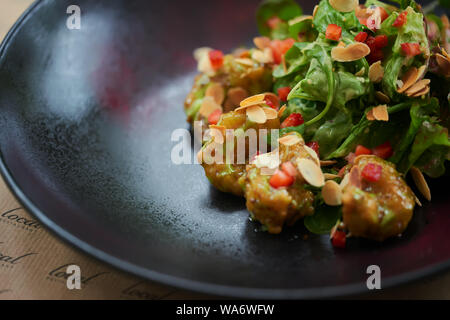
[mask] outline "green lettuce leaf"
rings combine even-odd
[[[319,4],[315,15],[313,21],[314,28],[320,33],[325,33],[326,29],[329,24],[335,24],[342,27],[342,36],[348,38],[353,38],[351,32],[355,32],[362,31],[364,28],[357,18],[354,11],[346,13],[337,11],[330,5],[328,0],[322,0]]]
[[[304,224],[307,229],[311,232],[315,234],[328,234],[335,225],[342,215],[342,210],[341,206],[337,206],[315,205],[315,212],[312,216],[307,216],[304,220]]]

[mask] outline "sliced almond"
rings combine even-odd
[[[313,158],[317,165],[320,166],[321,164],[320,165],[320,160],[315,150],[314,150],[308,146],[306,145],[304,145],[305,150],[307,151],[309,155]]]
[[[320,160],[320,166],[329,166],[337,163],[337,161],[335,160]]]
[[[202,57],[203,57],[209,53],[212,49],[208,47],[201,47],[196,49],[195,49],[193,53],[194,58],[198,61],[200,61]]]
[[[324,176],[325,180],[332,180],[338,178],[340,178],[340,176],[335,174],[325,173],[324,172]]]
[[[411,167],[410,171],[413,179],[418,189],[425,198],[429,201],[431,201],[431,193],[428,185],[421,171],[416,167]]]
[[[263,37],[257,37],[253,38],[253,42],[258,49],[263,50],[266,48],[270,47],[271,43],[271,42],[270,38],[261,36]]]
[[[366,115],[367,120],[372,121],[376,120],[375,119],[374,115],[373,114],[373,108],[369,110]]]
[[[237,48],[232,51],[232,55],[236,58],[248,58],[250,57],[250,53],[248,49],[244,48]]]
[[[221,84],[217,83],[213,83],[209,85],[205,93],[205,96],[213,97],[213,98],[217,104],[221,105],[223,103],[225,96],[225,92],[224,88]]]
[[[355,9],[355,14],[357,18],[361,18],[366,19],[373,13],[373,10],[369,8],[368,8],[364,5],[358,5]]]
[[[401,80],[402,84],[402,86],[397,89],[398,94],[399,93],[403,93],[413,85],[419,80],[422,78],[426,70],[426,66],[424,65],[418,69],[414,67],[412,67],[403,75]]]
[[[242,65],[251,67],[255,65],[255,63],[252,59],[248,58],[236,58],[235,61],[236,62]]]
[[[341,41],[336,45],[339,47],[344,47],[347,45],[342,41]]]
[[[421,207],[422,205],[422,204],[416,195],[413,193],[416,204]]]
[[[285,106],[287,105],[283,105],[279,110],[278,113],[278,117],[281,118],[283,114],[287,107]]]
[[[240,103],[242,101],[248,97],[248,91],[241,87],[233,87],[228,90],[227,96],[232,104],[237,107]]]
[[[361,181],[360,174],[359,170],[357,166],[353,166],[349,173],[348,184],[354,186],[358,188],[361,188]]]
[[[316,6],[314,7],[312,16],[315,17],[316,14],[319,7],[318,5],[314,5]]]
[[[327,180],[324,185],[321,192],[324,200],[325,204],[332,206],[337,206],[342,204],[342,192],[340,187],[339,184],[332,180]]]
[[[302,140],[298,135],[294,134],[288,134],[290,135],[286,135],[278,139],[278,142],[286,146],[291,146],[299,143],[303,141]]]
[[[313,18],[313,16],[311,15],[303,15],[294,18],[288,21],[288,23],[289,25],[293,25],[306,20],[312,20]]]
[[[427,65],[421,65],[423,66],[419,67],[417,75],[417,78],[416,83],[419,80],[421,80],[425,74],[427,70]]]
[[[199,59],[197,67],[198,71],[207,75],[211,76],[215,74],[215,71],[207,54],[205,55],[204,55]]]
[[[384,75],[384,70],[381,64],[381,61],[378,61],[370,65],[368,75],[371,82],[377,83],[381,81]]]
[[[408,89],[405,92],[406,95],[411,96],[420,91],[421,91],[429,85],[430,81],[429,79],[424,79],[417,82]]]
[[[390,102],[390,98],[387,95],[380,91],[376,91],[375,93],[375,97],[381,102],[385,103],[389,103]]]
[[[262,108],[266,115],[267,120],[270,120],[278,118],[278,114],[277,110],[268,107],[264,107]]]
[[[201,108],[200,106],[199,113],[200,115],[205,118],[209,118],[207,117],[213,112],[218,109],[222,110],[222,107],[218,104],[216,102],[213,97],[209,96],[205,96],[202,101]]]
[[[420,97],[427,94],[430,90],[430,87],[428,86],[426,87],[420,91],[416,93],[413,95],[411,96],[414,97]]]
[[[370,53],[370,49],[365,43],[357,42],[344,47],[333,47],[331,51],[331,56],[333,60],[341,62],[346,62],[355,61],[360,59],[366,56]]]
[[[313,161],[309,159],[302,158],[298,158],[297,161],[297,167],[304,180],[312,186],[321,187],[325,184],[324,176],[319,166]]]
[[[355,76],[360,77],[364,75],[365,71],[365,67],[362,67],[359,71],[355,73]]]
[[[256,156],[254,161],[253,162],[254,165],[259,168],[263,168],[276,169],[280,164],[280,160],[278,150],[274,150],[273,152],[263,154]]]
[[[275,168],[271,169],[273,168],[262,167],[261,169],[260,167],[260,171],[261,175],[266,175],[270,176],[274,174],[275,173],[277,169]]]
[[[379,121],[387,121],[389,120],[389,116],[386,105],[379,105],[379,106],[372,108],[372,113],[375,119]]]
[[[449,55],[445,49],[446,48],[441,48],[441,52],[444,57],[449,60],[450,60],[450,56]]]
[[[329,0],[330,5],[336,10],[342,12],[351,12],[355,10],[358,6],[359,5],[359,1],[357,0]]]
[[[240,102],[240,107],[235,110],[240,110],[247,107],[256,105],[264,103],[265,98],[265,94],[258,94],[253,96],[252,96],[245,99]]]
[[[256,61],[263,64],[268,64],[273,62],[274,60],[272,51],[270,48],[266,48],[262,51],[263,50],[254,50],[252,54],[252,58]]]
[[[264,111],[260,106],[254,105],[255,106],[251,106],[246,109],[246,114],[250,121],[261,124],[265,123],[267,121],[267,117],[265,112]]]
[[[440,69],[446,77],[449,77],[450,75],[450,60],[447,55],[447,57],[441,54],[436,54],[436,61],[440,68]],[[444,53],[446,51],[442,49]]]
[[[348,172],[343,178],[341,181],[340,186],[341,190],[344,191],[344,190],[348,184],[349,183],[349,179],[350,175]]]

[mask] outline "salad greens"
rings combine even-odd
[[[305,121],[297,131],[302,133],[305,140],[318,142],[321,159],[336,159],[340,161],[354,152],[358,144],[371,149],[387,143],[392,150],[387,159],[396,165],[399,172],[406,174],[413,165],[429,176],[434,178],[445,174],[446,161],[450,159],[450,143],[448,137],[449,92],[450,86],[449,79],[442,70],[437,72],[433,56],[450,40],[441,37],[447,27],[440,18],[430,13],[425,20],[420,7],[412,0],[393,0],[394,5],[377,0],[368,0],[362,9],[349,12],[340,12],[333,7],[328,0],[321,0],[310,23],[302,16],[302,11],[293,1],[267,0],[262,3],[257,14],[259,29],[262,35],[275,39],[295,38],[296,42],[285,54],[283,63],[273,68],[274,92],[283,87],[290,87],[286,109],[281,117],[282,121],[294,113],[300,113]],[[315,215],[305,218],[305,226],[313,233],[327,233],[340,217],[340,211],[326,206],[320,206]],[[330,52],[338,45],[346,46],[359,42],[366,42],[371,50],[368,56],[348,62],[337,62]],[[420,66],[433,73],[425,73],[415,81],[431,78],[430,88],[425,80],[423,94],[417,96],[404,91],[399,94],[398,89],[404,84],[402,80],[412,67],[420,70]],[[369,110],[379,105],[386,105],[389,121],[377,121],[368,117]],[[369,76],[370,65],[380,60],[384,73],[380,82],[372,82]],[[377,7],[384,9],[385,15],[375,28],[366,23]],[[329,25],[337,25],[341,31],[338,41],[327,38]],[[279,18],[279,23],[272,30],[266,22],[275,16]],[[435,33],[428,32],[424,21],[430,21],[438,29]],[[355,37],[363,31],[368,39],[359,41]],[[376,42],[378,38],[384,40],[381,48]],[[357,16],[363,10],[367,16]],[[385,97],[381,102],[379,96]],[[294,130],[291,126],[288,131]]]

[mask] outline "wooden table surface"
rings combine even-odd
[[[145,281],[112,268],[78,251],[50,234],[30,215],[22,209],[0,178],[0,299],[182,299],[215,298],[212,297],[184,291]],[[374,299],[450,299],[450,271],[404,286],[380,291],[355,297]],[[0,0],[0,40],[4,37],[9,29],[24,10],[28,7],[32,0]],[[71,263],[75,263],[81,266],[83,270],[92,278],[82,286],[82,290],[67,290],[62,272],[64,266]],[[10,263],[14,257],[24,256],[14,263]],[[27,220],[28,224],[22,223]]]

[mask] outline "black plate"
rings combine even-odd
[[[214,294],[249,297],[304,298],[342,295],[366,291],[367,266],[373,264],[381,266],[383,287],[400,283],[449,267],[450,243],[446,240],[450,231],[449,207],[445,189],[433,187],[434,202],[417,212],[404,237],[380,244],[351,239],[347,251],[333,250],[326,235],[303,237],[306,233],[301,224],[276,236],[256,231],[259,225],[249,221],[243,200],[218,192],[210,187],[199,165],[176,165],[171,162],[171,150],[176,143],[171,141],[171,133],[178,128],[188,129],[182,110],[183,100],[191,85],[196,66],[191,54],[194,48],[207,45],[227,51],[241,44],[247,44],[256,32],[254,20],[256,1],[118,1],[77,1],[82,11],[81,31],[66,29],[66,10],[73,0],[43,0],[34,4],[15,26],[2,44],[0,64],[0,130],[1,170],[8,184],[25,207],[58,235],[83,250],[115,266],[147,278],[175,286]],[[303,5],[307,12],[311,12],[313,3]]]

